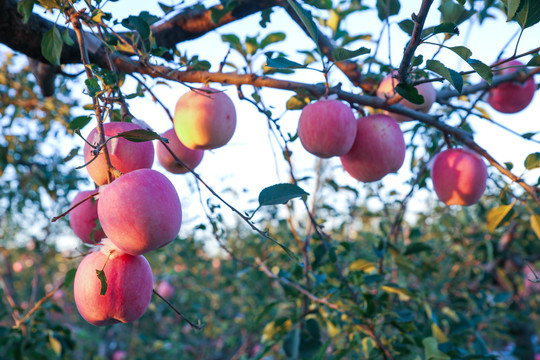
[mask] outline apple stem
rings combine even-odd
[[[195,330],[200,330],[204,328],[206,324],[204,323],[196,325],[187,318],[177,309],[168,301],[154,289],[153,288],[153,293],[159,297],[162,300],[177,314],[193,328],[197,329]]]
[[[82,200],[75,204],[66,211],[63,213],[59,215],[52,218],[51,221],[51,222],[55,222],[61,218],[65,216],[71,211],[83,203],[97,195],[99,195],[99,191],[94,193],[93,193],[88,196]]]

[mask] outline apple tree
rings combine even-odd
[[[502,355],[531,360],[539,353],[540,277],[540,175],[539,101],[535,79],[540,71],[540,3],[536,0],[375,0],[237,0],[140,3],[116,0],[0,0],[0,227],[2,255],[0,265],[0,357],[19,359],[144,359],[148,358],[239,359],[494,359]],[[78,236],[78,246],[64,250],[61,243]]]

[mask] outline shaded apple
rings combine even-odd
[[[133,256],[124,253],[108,244],[99,251],[92,252],[85,257],[79,265],[74,280],[74,297],[77,308],[82,317],[89,323],[97,326],[108,325],[120,322],[127,323],[133,322],[142,316],[149,305],[152,295],[153,284],[151,267],[143,256]],[[103,269],[108,286],[104,295],[100,294],[102,284],[95,271]],[[114,250],[110,255],[110,250]]]
[[[424,97],[424,102],[421,104],[415,104],[407,100],[403,99],[398,103],[412,110],[420,111],[427,114],[436,100],[436,92],[431,82],[427,83],[423,83],[415,86],[419,94]],[[388,75],[382,80],[377,89],[376,94],[379,97],[385,99],[393,97],[397,95],[395,88],[398,84],[398,80],[393,76],[397,73],[394,71]],[[385,112],[400,122],[414,120],[409,117],[400,114]]]
[[[137,169],[146,168],[151,168],[154,160],[154,149],[151,142],[134,142],[121,138],[114,138],[107,143],[107,147],[112,166],[119,171],[124,174]],[[84,148],[84,159],[85,163],[91,162],[86,167],[90,176],[97,185],[103,185],[107,183],[107,165],[105,157],[102,149],[96,159],[90,162],[94,158],[92,146],[85,143]],[[113,122],[103,124],[104,131],[106,139],[118,134],[119,133],[137,129],[141,129],[141,127],[133,123],[121,122]],[[97,144],[100,139],[97,127],[88,136],[87,141],[91,144]],[[111,175],[113,180],[118,176]]]
[[[227,144],[232,137],[236,127],[236,113],[234,105],[232,101],[224,92],[208,87],[203,87],[184,94],[178,101],[175,108],[174,121],[174,128],[179,139],[183,144],[189,148],[202,150],[219,148]]]
[[[113,353],[113,355],[112,360],[127,360],[128,358],[128,354],[126,351],[120,350],[118,350]]]
[[[432,165],[431,175],[435,191],[439,199],[447,205],[462,205],[467,206],[477,203],[480,199],[486,187],[487,173],[487,167],[481,158],[473,151],[466,149],[448,149],[438,154],[435,158]]]
[[[180,229],[182,215],[181,204],[177,193],[173,185],[167,177],[157,171],[149,169],[140,169],[125,174],[110,184],[102,187],[100,191],[100,198],[98,204],[98,216],[103,229],[112,242],[123,251],[131,255],[139,255],[162,247],[169,243],[177,236]]]
[[[311,103],[304,107],[300,116],[298,126],[298,135],[303,146],[306,150],[312,154],[322,158],[329,158],[335,156],[341,156],[345,154],[349,151],[353,144],[356,132],[356,119],[350,107],[338,100],[329,100],[321,99],[321,100]]]
[[[536,85],[534,80],[532,77],[524,83],[513,81],[502,83],[490,89],[487,96],[487,101],[492,108],[503,113],[516,113],[523,110],[532,102],[536,89]],[[501,75],[513,73],[520,70],[518,68],[508,68],[496,72],[497,75]],[[513,60],[501,65],[502,67],[513,66],[523,66],[523,64],[517,60]]]
[[[403,164],[406,148],[402,132],[397,123],[391,116],[380,114],[375,114],[357,120],[356,138],[350,151],[340,158],[344,168],[351,176],[360,181],[365,182],[371,182],[379,180],[389,173],[396,172]]]
[[[75,234],[85,243],[90,244],[95,244],[105,237],[105,234],[98,224],[97,204],[98,200],[90,199],[84,202],[69,212],[69,219],[70,225]],[[93,193],[94,193],[98,190],[89,190],[85,191],[80,191],[75,197],[71,203],[70,207],[71,207],[83,200]]]
[[[169,140],[168,146],[178,158],[193,170],[195,168],[199,165],[202,160],[204,154],[204,150],[191,149],[185,146],[178,138],[174,129],[175,128],[168,130],[164,133],[161,136]],[[188,169],[178,163],[175,159],[161,142],[158,142],[156,150],[158,161],[167,171],[177,174],[184,174],[188,172]]]

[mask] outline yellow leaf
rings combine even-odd
[[[381,286],[381,290],[385,291],[385,292],[397,294],[399,295],[400,300],[406,301],[410,300],[411,297],[415,297],[413,293],[407,289],[401,288],[396,286],[384,285],[385,286]]]
[[[61,342],[57,339],[51,334],[49,336],[49,343],[52,349],[58,356],[61,355],[62,351],[62,346]]]
[[[436,323],[432,323],[431,327],[432,329],[433,336],[437,339],[438,343],[444,343],[448,341],[447,337],[446,336],[442,330]]]
[[[349,266],[349,271],[363,271],[367,273],[371,272],[376,269],[376,267],[373,263],[363,259],[359,259],[355,261]]]
[[[494,231],[505,217],[510,212],[514,205],[514,203],[513,203],[509,205],[505,205],[501,206],[491,209],[487,215],[487,222],[488,230],[493,233]]]
[[[326,322],[327,332],[329,336],[331,338],[341,333],[341,330],[336,327],[331,321],[327,320]]]
[[[364,337],[362,340],[362,349],[367,359],[369,359],[369,355],[372,350],[376,345],[371,337]]]
[[[540,239],[540,215],[534,214],[532,214],[530,218],[530,223],[533,230],[538,238]]]

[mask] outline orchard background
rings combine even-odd
[[[539,96],[518,114],[502,115],[484,101],[490,85],[533,79],[540,70],[540,4],[537,0],[347,1],[246,0],[157,2],[125,1],[0,0],[0,73],[0,247],[0,359],[149,359],[483,359],[502,358],[533,359],[540,353],[538,338],[540,289],[533,270],[540,260]],[[77,191],[96,188],[83,167],[83,140],[102,118],[107,121],[143,120],[159,134],[170,128],[176,101],[185,93],[206,83],[225,92],[235,103],[238,121],[234,137],[225,147],[206,152],[196,176],[168,174],[155,160],[153,168],[165,174],[175,185],[184,209],[180,234],[171,244],[145,255],[152,267],[155,287],[183,317],[155,295],[144,315],[134,323],[95,327],[80,317],[73,299],[73,277],[83,255],[91,249],[75,237],[65,216],[51,223],[51,219],[67,211]],[[415,118],[400,125],[408,149],[402,169],[373,183],[358,182],[345,172],[338,158],[321,160],[304,151],[296,134],[301,107],[326,95],[350,105],[358,118],[385,111]],[[487,187],[479,203],[469,206],[448,206],[437,199],[429,173],[434,156],[450,147],[473,149],[488,165]],[[429,78],[437,91],[437,101],[427,114],[400,106],[399,98],[383,99],[374,95],[381,80],[394,69],[402,86],[400,96],[413,100],[418,79]],[[513,58],[528,66],[506,76],[493,71]],[[260,191],[279,182],[298,185],[281,193]]]

